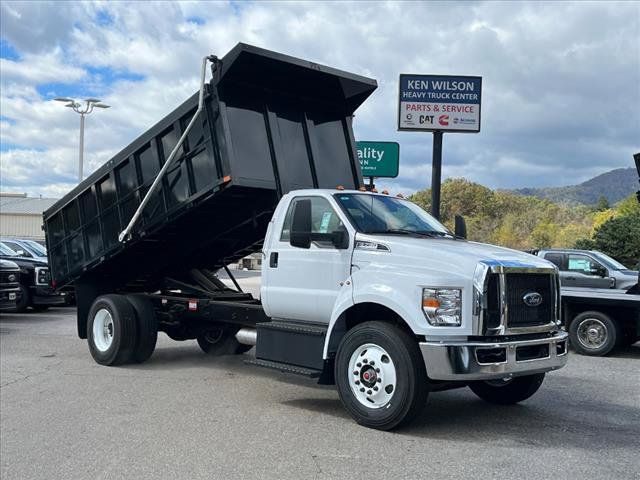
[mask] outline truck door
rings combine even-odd
[[[266,265],[263,270],[266,274],[263,280],[262,296],[269,313],[272,317],[313,322],[328,323],[339,291],[349,276],[353,242],[349,242],[349,248],[339,249],[329,242],[312,242],[309,249],[290,246],[290,229],[295,203],[302,199],[311,199],[312,233],[331,233],[345,228],[343,221],[335,209],[326,198],[319,196],[306,196],[293,199],[289,206],[280,231],[273,230],[265,260]]]
[[[566,282],[565,286],[589,288],[612,288],[613,280],[609,277],[608,270],[597,261],[585,254],[569,253],[567,261]]]
[[[566,276],[567,278],[568,273],[566,270],[566,254],[559,252],[548,252],[544,254],[544,259],[550,261],[558,267],[561,284],[561,286],[568,286]]]

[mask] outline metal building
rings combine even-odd
[[[51,198],[45,198],[27,197],[27,193],[0,193],[0,236],[11,236],[32,239],[38,241],[44,241],[44,231],[42,230],[43,218],[42,213],[54,204],[59,199]]]

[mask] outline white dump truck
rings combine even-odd
[[[93,359],[104,366],[148,361],[154,350],[159,331],[176,340],[196,339],[204,352],[213,355],[244,353],[255,345],[255,357],[248,357],[246,363],[318,379],[322,384],[335,384],[345,407],[360,425],[388,430],[412,419],[424,406],[429,392],[468,386],[481,398],[497,404],[511,404],[527,399],[539,389],[546,372],[562,367],[567,362],[567,335],[559,329],[560,296],[557,267],[543,259],[508,249],[470,242],[452,233],[422,209],[405,199],[364,191],[352,129],[353,112],[377,86],[373,80],[240,43],[221,60],[210,56],[214,78],[197,94],[140,137],[44,213],[52,277],[57,289],[72,283],[76,286],[79,337],[87,339]],[[263,253],[261,298],[227,287],[214,272],[230,263],[252,252]]]

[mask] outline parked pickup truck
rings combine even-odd
[[[595,288],[599,289],[604,288],[622,290],[626,290],[638,284],[638,271],[632,270],[604,253],[597,251],[569,249],[547,249],[534,252],[539,256],[555,264],[560,270],[561,287]]]
[[[17,264],[19,268],[18,285],[20,293],[16,300],[15,311],[19,313],[26,312],[29,307],[36,311],[43,311],[47,309],[51,306],[58,306],[66,304],[66,293],[56,291],[52,288],[49,268],[47,263],[31,258],[26,258],[19,255],[4,244],[0,243],[0,258]]]
[[[539,389],[546,373],[564,366],[567,360],[567,334],[559,329],[560,296],[557,268],[546,260],[523,253],[457,238],[435,219],[408,200],[364,191],[352,128],[353,112],[377,88],[374,80],[240,43],[221,60],[211,56],[203,59],[201,91],[154,126],[45,212],[44,221],[53,280],[58,288],[76,283],[79,337],[86,338],[94,361],[105,366],[145,361],[152,355],[159,330],[176,340],[196,339],[202,350],[211,355],[238,354],[256,346],[254,365],[314,378],[323,384],[335,384],[344,406],[357,422],[372,428],[389,429],[408,421],[424,407],[428,392],[468,386],[485,401],[507,405],[527,399]],[[263,252],[261,301],[242,291],[226,265],[254,252]],[[237,289],[228,288],[214,273],[224,267]],[[212,81],[205,83],[206,63],[212,62]]]
[[[20,269],[17,264],[8,260],[0,259],[0,311],[15,311],[17,303],[20,299],[21,294],[19,281],[20,275]]]

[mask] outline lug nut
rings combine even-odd
[[[367,392],[368,395],[371,395],[372,393],[371,389],[370,391],[369,389]]]
[[[376,373],[380,373],[380,369],[378,368],[375,369]]]
[[[382,381],[381,377],[380,379],[379,377],[377,380],[378,383],[381,383]]]
[[[363,365],[361,363],[356,363],[358,364],[355,366],[360,367]]]
[[[363,363],[367,364],[368,362],[368,360],[367,359],[363,359]]]
[[[353,374],[357,376],[358,374],[359,376],[359,371],[354,371]]]
[[[378,391],[378,387],[376,386],[374,386],[373,389],[374,391]]]
[[[376,362],[372,361],[370,363],[371,366],[375,365],[375,363]]]
[[[357,379],[355,382],[356,385],[359,385],[360,383],[359,379],[358,381]]]
[[[360,388],[360,392],[365,392],[365,389],[364,388]]]

